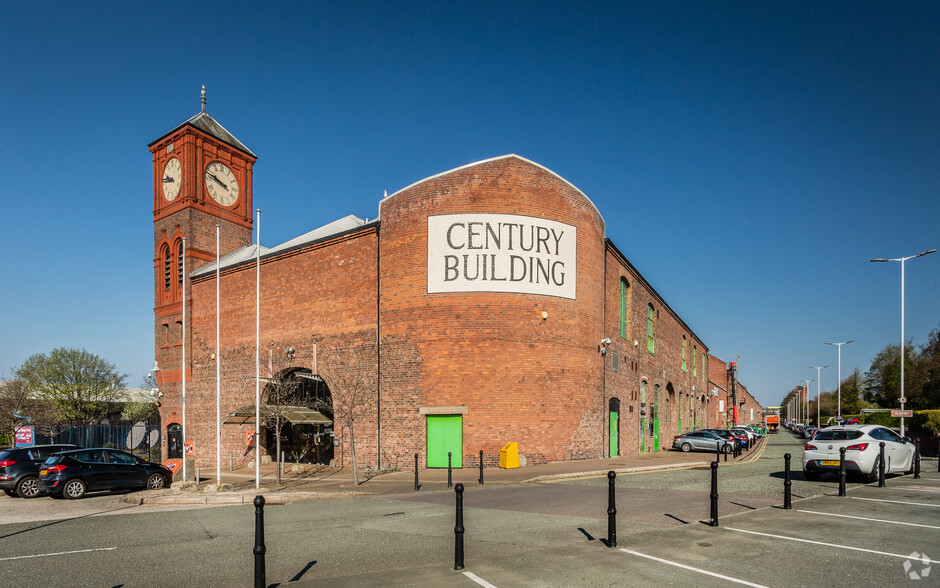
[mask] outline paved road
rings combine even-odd
[[[591,586],[656,584],[724,586],[736,580],[770,586],[815,586],[841,579],[860,585],[910,583],[903,564],[916,574],[933,565],[934,576],[913,585],[930,585],[940,574],[940,477],[933,468],[917,481],[910,476],[889,478],[887,489],[851,483],[848,498],[835,497],[836,481],[807,482],[794,475],[794,510],[782,511],[782,453],[789,451],[798,457],[800,441],[782,432],[749,464],[719,466],[721,503],[719,528],[707,527],[709,470],[695,469],[618,477],[618,549],[607,548],[607,478],[579,479],[556,483],[466,487],[464,516],[466,571],[494,586]],[[244,506],[139,512],[135,506],[112,516],[87,515],[61,520],[0,525],[0,579],[42,579],[42,585],[133,586],[249,586],[253,576],[254,507]],[[454,570],[454,495],[451,490],[297,503],[266,508],[267,582],[283,586],[480,585],[475,579]],[[932,556],[927,565],[910,559],[914,551]]]

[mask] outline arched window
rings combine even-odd
[[[629,284],[626,278],[621,278],[620,283],[620,336],[623,338],[627,338],[629,333]]]
[[[682,341],[682,370],[687,372],[687,337],[683,334]],[[693,362],[695,361],[693,356]]]
[[[184,276],[183,274],[184,268],[184,246],[181,241],[178,246],[178,257],[177,261],[178,279],[178,286],[182,288]]]
[[[705,384],[706,380],[706,354],[702,352],[702,363],[703,367],[702,372],[702,383]]]
[[[693,346],[693,377],[697,378],[698,377],[697,368],[697,346]]]
[[[164,278],[164,287],[165,291],[169,291],[172,281],[172,261],[169,247],[164,245],[163,250]]]
[[[654,321],[655,311],[652,304],[648,304],[648,353],[655,353]]]

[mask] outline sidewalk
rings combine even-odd
[[[254,468],[239,468],[232,471],[223,470],[220,477],[223,488],[216,487],[216,470],[199,469],[199,485],[175,483],[173,488],[156,491],[137,492],[124,497],[125,501],[137,504],[228,504],[251,503],[258,494],[264,495],[267,504],[284,504],[301,500],[409,493],[415,492],[415,470],[360,471],[359,486],[355,486],[351,470],[322,466],[317,471],[296,473],[286,472],[279,485],[276,481],[275,463],[260,465],[260,489],[256,488]],[[672,450],[664,450],[657,453],[546,463],[511,469],[483,468],[484,485],[537,483],[580,477],[600,477],[612,470],[619,475],[625,475],[679,468],[705,467],[716,458],[714,453],[688,453]],[[424,492],[448,490],[447,483],[448,473],[446,469],[418,469],[420,491]],[[478,466],[452,470],[452,484],[478,485],[480,472]],[[728,457],[727,464],[747,462],[757,459],[767,445],[765,439],[737,458]]]

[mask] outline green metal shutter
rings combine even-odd
[[[435,467],[446,468],[448,464],[448,452],[452,453],[451,465],[455,468],[462,468],[462,415],[427,415],[427,468]]]

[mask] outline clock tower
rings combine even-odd
[[[187,350],[191,349],[190,326],[183,321],[183,307],[187,307],[186,317],[191,316],[192,297],[187,275],[216,258],[216,224],[220,227],[219,249],[222,256],[251,244],[252,230],[252,168],[257,158],[252,152],[206,112],[206,92],[204,86],[201,95],[201,111],[149,144],[153,165],[154,281],[155,355],[159,369],[156,374],[157,386],[164,394],[162,411],[164,423],[173,427],[181,415],[180,396],[184,338]],[[172,434],[167,434],[169,457],[182,457],[181,447],[174,447]],[[186,379],[191,380],[191,362],[187,351]]]

